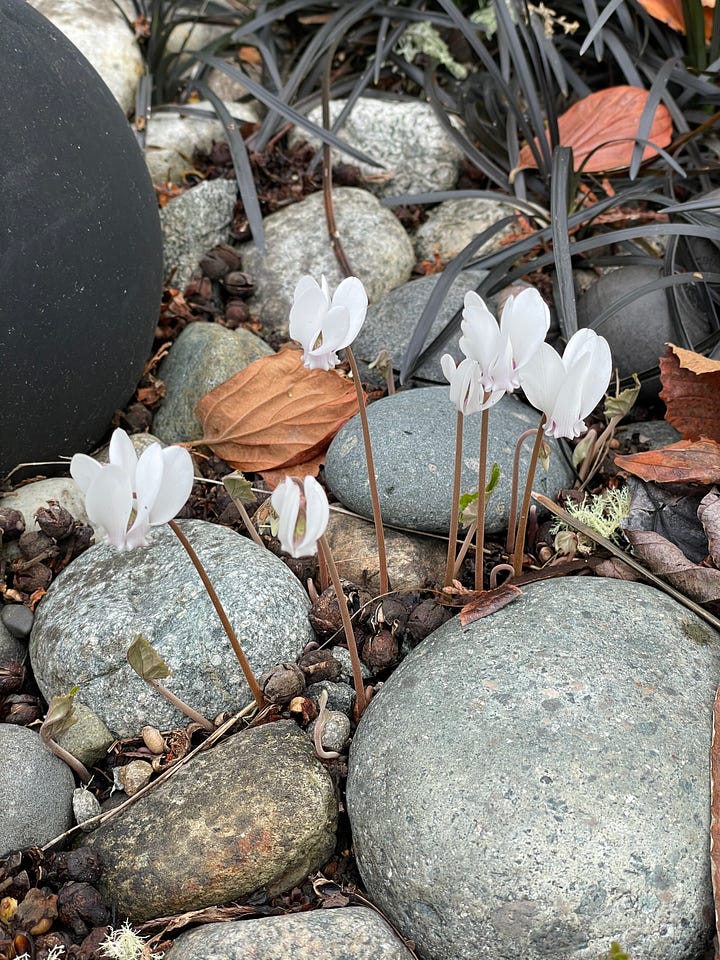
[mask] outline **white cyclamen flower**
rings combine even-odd
[[[74,454],[70,466],[70,473],[85,496],[86,512],[91,523],[104,528],[106,534],[105,541],[121,550],[129,550],[146,544],[150,527],[164,524],[175,517],[187,500],[193,484],[193,468],[191,456],[183,447],[171,446],[163,449],[155,442],[138,458],[128,434],[117,428],[111,438],[108,464],[103,465],[85,454]]]
[[[521,371],[521,386],[529,402],[546,416],[545,434],[556,437],[575,438],[587,430],[584,419],[595,407],[606,391],[612,371],[611,351],[607,341],[588,327],[577,331],[568,342],[562,357],[548,344],[542,344],[540,349]]]
[[[491,407],[507,392],[513,392],[520,384],[520,371],[538,349],[546,336],[550,321],[549,309],[536,289],[530,288],[515,296],[510,296],[504,306],[499,324],[477,293],[470,291],[465,295],[459,345],[466,358],[456,369],[449,354],[442,356],[441,361],[444,374],[451,384],[450,399],[460,411],[466,414]]]
[[[317,541],[325,532],[329,519],[329,504],[324,490],[314,477],[307,475],[303,482],[299,478],[287,477],[274,491],[271,498],[272,506],[279,518],[278,536],[282,549],[295,558],[314,555],[317,551]]]
[[[349,277],[341,282],[331,297],[326,279],[323,274],[320,285],[309,275],[301,278],[296,287],[289,322],[290,337],[300,343],[303,348],[303,361],[306,368],[327,370],[335,368],[339,361],[337,351],[350,345],[356,337],[364,323],[368,302],[367,294],[361,281],[355,277]]]

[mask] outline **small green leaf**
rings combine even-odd
[[[469,494],[461,494],[459,501],[459,505],[461,514],[470,504],[478,499],[478,492],[476,491]]]
[[[241,502],[244,505],[255,504],[255,495],[252,490],[252,484],[244,476],[241,471],[235,471],[223,477],[223,484],[230,497]]]
[[[626,389],[621,392],[615,397],[610,397],[606,399],[604,410],[604,415],[608,421],[614,418],[621,418],[627,415],[635,403],[639,394],[641,387],[640,381],[636,373],[632,374],[635,386]]]
[[[486,485],[486,497],[489,497],[495,490],[500,480],[501,472],[498,464],[493,462],[490,472],[490,477]]]
[[[583,438],[575,447],[573,451],[572,461],[573,467],[577,468],[585,459],[592,448],[598,436],[595,431],[589,430]]]
[[[55,739],[77,722],[77,718],[74,714],[74,699],[79,690],[79,686],[73,686],[67,694],[54,696],[50,701],[46,717],[41,727],[42,737]]]
[[[127,652],[127,659],[129,664],[143,680],[152,680],[164,678],[170,676],[171,671],[161,656],[145,638],[140,634],[135,637]]]
[[[463,527],[468,526],[477,520],[477,512],[478,490],[468,494],[461,494],[459,501],[460,521]],[[490,472],[490,477],[486,485],[486,502],[495,490],[500,479],[501,473],[500,469],[497,463],[493,463]]]

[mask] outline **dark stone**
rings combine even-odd
[[[652,282],[665,274],[662,265],[633,265],[623,266],[600,277],[577,302],[577,317],[579,327],[591,327],[608,340],[612,353],[613,362],[618,369],[621,377],[628,377],[636,372],[643,382],[642,397],[646,402],[656,399],[661,386],[657,370],[659,358],[665,354],[667,341],[685,346],[687,337],[692,344],[699,344],[710,332],[710,318],[701,311],[686,311],[682,317],[682,330],[670,308],[669,295],[666,289],[659,289],[639,297],[599,323],[598,319],[607,308],[634,290]]]
[[[108,429],[114,412],[130,399],[150,350],[161,293],[162,248],[157,208],[147,168],[123,112],[99,76],[71,42],[24,0],[7,0],[0,8],[0,85],[11,93],[7,99],[0,176],[3,187],[0,287],[0,355],[13,361],[4,363],[0,394],[4,428],[0,456],[0,475],[21,462],[57,460],[59,455],[90,449]]]
[[[17,638],[22,639],[29,637],[31,632],[34,620],[33,613],[25,606],[18,604],[10,604],[2,607],[0,614],[0,620],[11,635]]]

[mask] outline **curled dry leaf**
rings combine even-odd
[[[579,100],[558,118],[559,145],[573,148],[573,160],[575,171],[582,166],[585,172],[606,172],[625,169],[630,166],[640,118],[649,94],[641,88],[624,85],[600,90]],[[658,147],[665,148],[672,141],[672,120],[666,107],[661,103],[656,110],[647,140]],[[530,148],[527,144],[520,152],[515,173],[519,170],[537,166]],[[657,155],[657,150],[647,145],[643,152],[643,162]]]
[[[609,557],[596,564],[594,568],[596,575],[607,578],[631,581],[642,581],[643,577],[636,571],[617,557]]]
[[[630,455],[619,455],[615,457],[615,464],[622,470],[643,480],[658,483],[695,483],[710,484],[720,481],[720,443],[710,439],[703,439],[695,441],[683,440],[663,448]]]
[[[709,553],[715,566],[720,567],[720,492],[717,487],[713,487],[703,499],[699,505],[697,514],[707,537]]]
[[[271,471],[316,461],[311,470],[315,476],[322,455],[339,428],[358,411],[357,396],[354,384],[337,371],[308,370],[303,366],[301,351],[289,349],[258,359],[202,398],[196,408],[205,436],[195,444],[207,445],[231,466],[245,472]]]
[[[685,33],[685,20],[682,0],[638,0],[641,6],[653,17],[668,25],[674,30]],[[713,12],[716,0],[702,0],[703,11],[705,24],[705,40],[709,43],[712,38]]]
[[[720,600],[720,570],[695,564],[688,560],[676,546],[652,531],[626,530],[626,536],[632,545],[635,556],[654,573],[662,577],[672,586],[697,602],[702,603]]]
[[[459,611],[458,617],[462,625],[466,626],[475,621],[490,615],[517,599],[523,593],[518,587],[512,584],[506,583],[496,588],[479,593]]]
[[[667,356],[660,358],[660,371],[662,386],[660,397],[666,405],[665,419],[680,432],[685,440],[696,440],[703,438],[720,441],[720,363],[670,344]]]

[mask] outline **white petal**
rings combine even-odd
[[[318,356],[324,353],[334,353],[348,345],[352,340],[350,311],[346,307],[333,305],[324,318],[321,332],[322,338],[322,344],[309,352],[314,356]]]
[[[304,480],[305,506],[305,533],[299,541],[295,541],[293,557],[312,556],[317,552],[317,541],[325,532],[329,519],[329,504],[324,490],[314,477],[307,475]]]
[[[491,361],[483,372],[482,383],[486,391],[492,391],[513,392],[519,384],[518,376],[514,368],[512,346],[506,334],[501,334],[499,343],[497,344],[495,357]]]
[[[584,351],[566,371],[561,385],[556,395],[552,409],[548,415],[548,424],[552,427],[552,436],[572,439],[585,431],[585,426],[581,414],[581,401],[584,381],[587,377],[592,358],[591,351]]]
[[[316,283],[312,280],[312,285],[308,284],[296,297],[291,308],[289,322],[289,331],[290,337],[300,343],[306,352],[313,348],[319,336],[328,307],[325,296]]]
[[[483,408],[484,392],[480,379],[481,371],[480,365],[475,361],[467,358],[460,363],[454,372],[452,379],[449,393],[451,402],[456,406],[457,410],[465,415],[469,415]]]
[[[138,458],[132,443],[127,433],[118,427],[112,434],[109,446],[109,460],[111,464],[119,466],[125,471],[129,478],[132,486],[134,486],[135,476],[135,472],[138,462]]]
[[[463,316],[461,327],[463,335],[460,339],[459,344],[460,348],[467,357],[481,363],[485,372],[497,356],[498,350],[502,347],[500,332],[497,322],[478,295],[470,291],[465,294]]]
[[[520,384],[530,404],[545,415],[550,422],[556,398],[566,376],[566,371],[561,359],[555,350],[547,343],[543,343],[538,350],[519,372]]]
[[[346,307],[349,312],[349,323],[347,333],[347,339],[343,346],[350,345],[356,338],[365,320],[368,303],[368,297],[362,282],[356,277],[349,277],[341,282],[332,297],[332,307],[339,306]]]
[[[83,494],[87,494],[88,488],[98,475],[102,469],[102,465],[94,459],[84,454],[75,454],[72,458],[70,465],[70,472],[72,477],[75,481]]]
[[[282,549],[288,553],[293,554],[295,537],[295,531],[300,505],[300,491],[297,485],[289,476],[277,487],[270,498],[273,508],[279,517],[278,536]]]
[[[126,472],[118,465],[109,464],[104,466],[91,484],[86,495],[86,510],[91,524],[101,526],[105,529],[107,542],[120,549],[125,549],[127,528],[133,505],[132,487]]]
[[[137,500],[136,509],[145,508],[149,514],[157,498],[163,479],[163,462],[162,449],[158,443],[152,443],[142,454],[138,462],[136,473],[136,487],[135,491]]]
[[[523,366],[537,350],[546,337],[550,322],[550,314],[549,309],[537,290],[530,287],[516,296],[509,297],[504,307],[500,324],[500,330],[507,334],[511,342],[515,368]]]
[[[449,354],[443,354],[440,361],[443,373],[446,379],[450,383],[452,383],[454,378],[456,369],[457,367],[455,359]]]
[[[171,446],[161,450],[163,468],[161,484],[154,503],[149,512],[149,524],[153,526],[165,523],[174,518],[185,504],[191,492],[194,479],[192,457],[185,448],[177,446]]]
[[[598,337],[597,333],[591,328],[581,328],[575,332],[566,345],[563,354],[563,363],[568,369],[585,353],[594,351]]]
[[[591,361],[582,388],[580,408],[580,417],[584,419],[595,407],[605,395],[612,372],[612,359],[610,347],[605,338],[598,336],[595,341]]]

